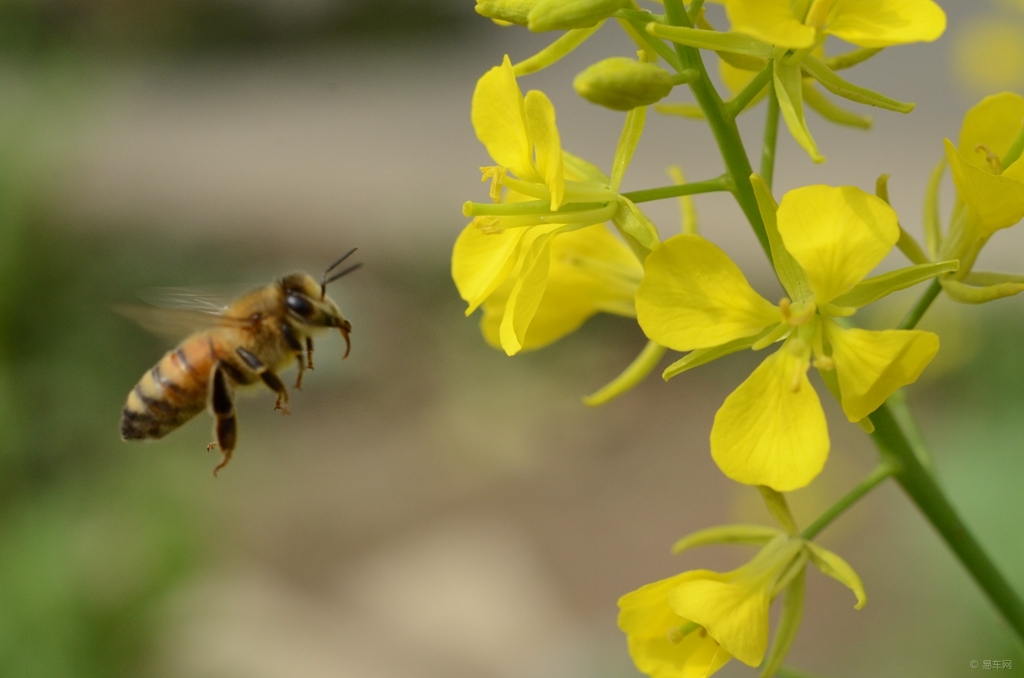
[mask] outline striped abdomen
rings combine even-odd
[[[206,407],[211,372],[217,359],[210,337],[205,333],[199,333],[187,339],[175,349],[167,353],[152,369],[145,373],[129,395],[122,414],[121,431],[123,439],[161,438],[193,417]]]

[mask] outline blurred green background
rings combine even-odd
[[[495,26],[474,14],[470,0],[166,0],[25,0],[0,4],[0,677],[384,677],[606,678],[636,675],[615,622],[617,596],[653,580],[695,567],[731,568],[750,556],[743,549],[669,555],[671,542],[694,529],[734,520],[767,520],[755,491],[728,483],[711,463],[706,442],[714,411],[758,357],[737,355],[665,384],[655,378],[597,412],[578,401],[616,374],[644,343],[635,323],[600,317],[550,349],[509,359],[485,346],[448,278],[448,252],[462,224],[460,202],[484,196],[475,167],[488,162],[469,125],[469,99],[476,78],[506,52],[523,59],[550,38]],[[134,382],[170,347],[110,311],[151,286],[229,286],[240,291],[297,268],[314,272],[355,244],[367,266],[331,292],[354,325],[352,357],[344,363],[336,336],[319,342],[316,367],[282,418],[267,391],[239,403],[240,441],[233,463],[215,480],[207,414],[156,444],[126,444],[118,438],[119,411]],[[808,612],[789,663],[820,676],[970,676],[970,661],[1010,659],[1024,671],[1024,657],[994,612],[920,516],[894,487],[884,486],[826,532],[821,540],[849,560],[866,582],[870,604],[856,613],[848,591],[816,574],[809,579]],[[942,334],[940,360],[909,394],[953,500],[1014,583],[1024,591],[1022,302],[1018,298],[978,309],[938,303],[923,325]],[[778,191],[815,181],[869,186],[885,170],[905,226],[918,234],[922,186],[965,111],[992,82],[965,79],[960,32],[993,15],[1024,24],[1024,13],[1013,2],[942,2],[951,19],[947,41],[886,52],[857,71],[856,81],[920,105],[908,119],[878,111],[872,135],[812,123],[830,163],[815,169],[789,139],[781,141]],[[596,59],[632,48],[610,25],[565,62],[523,82],[554,99],[565,146],[607,167],[622,117],[576,99],[570,77]],[[690,121],[652,119],[625,188],[665,184],[664,166],[680,162],[694,179],[717,174],[719,161],[706,131]],[[866,438],[831,407],[833,454],[822,478],[792,498],[799,519],[809,520],[871,469],[875,455]],[[704,231],[749,268],[759,289],[778,294],[736,209],[721,199],[698,199]],[[1020,271],[1024,238],[1006,232],[981,265]],[[892,322],[914,298],[903,294],[865,322]],[[676,228],[675,204],[652,209],[664,234]],[[755,139],[761,120],[756,111],[744,123]],[[754,675],[734,662],[721,676]],[[1020,88],[1010,72],[996,85]]]

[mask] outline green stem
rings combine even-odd
[[[773,73],[773,67],[770,59],[768,65],[757,74],[753,80],[737,95],[731,100],[724,105],[723,109],[726,116],[731,119],[739,115],[762,90],[771,82]]]
[[[1024,603],[999,571],[963,522],[933,477],[921,464],[886,403],[869,416],[876,429],[871,435],[882,456],[896,463],[898,467],[895,478],[937,531],[1020,638],[1024,642]]]
[[[760,174],[768,187],[772,188],[780,113],[780,109],[777,94],[773,83],[769,91],[769,96],[762,151]]]
[[[810,540],[817,536],[820,532],[854,504],[878,485],[897,471],[898,467],[893,462],[882,462],[863,480],[822,514],[800,533],[802,538]]]
[[[698,49],[676,43],[675,47],[684,68],[695,68],[702,76],[689,85],[696,100],[703,112],[719,148],[728,173],[735,185],[734,196],[744,214],[751,225],[765,253],[771,258],[771,248],[750,180],[753,171],[735,121],[725,115],[723,101],[712,84]],[[692,23],[684,10],[681,0],[665,0],[666,16],[670,25],[692,27]]]
[[[729,177],[723,176],[714,179],[697,182],[691,182],[622,193],[621,195],[636,203],[711,192],[731,191]]]
[[[938,279],[933,279],[930,285],[915,303],[898,326],[897,329],[906,330],[912,329],[916,326],[942,289],[941,285]]]
[[[699,15],[704,3],[704,0],[692,0],[689,10],[687,11],[687,15],[691,23],[691,24],[696,23],[697,18]]]

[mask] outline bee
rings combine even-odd
[[[331,276],[331,272],[355,252],[354,248],[328,267],[319,282],[306,273],[294,273],[242,295],[223,308],[209,307],[175,311],[170,309],[119,309],[142,324],[151,326],[184,320],[201,326],[145,373],[129,394],[121,416],[121,433],[123,440],[160,439],[209,407],[215,421],[215,440],[207,449],[218,447],[223,457],[212,473],[216,474],[229,463],[237,441],[237,423],[233,399],[235,387],[262,383],[277,394],[275,409],[288,414],[288,390],[276,373],[295,361],[299,369],[295,389],[300,389],[305,369],[313,369],[313,334],[336,327],[346,341],[345,359],[349,356],[351,326],[332,299],[326,295],[326,285],[362,267],[357,263]]]

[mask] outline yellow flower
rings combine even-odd
[[[620,609],[618,624],[621,630],[627,634],[629,652],[639,670],[653,678],[706,678],[714,673],[732,658],[704,628],[678,615],[670,606],[669,599],[676,586],[681,583],[688,573],[684,573],[645,586],[621,597],[618,602]]]
[[[571,331],[599,309],[623,313],[621,279],[595,273],[593,263],[575,269],[591,271],[585,283],[561,263],[569,254],[552,264],[552,250],[558,238],[613,218],[619,206],[617,193],[608,186],[609,179],[592,165],[562,150],[552,103],[540,90],[521,94],[507,55],[500,66],[493,68],[479,79],[472,101],[472,121],[478,137],[498,165],[482,168],[484,182],[490,180],[492,204],[465,203],[464,212],[474,218],[456,241],[452,259],[452,275],[463,299],[468,303],[467,316],[495,295],[485,311],[485,332],[495,324],[493,320],[500,314],[496,339],[510,356],[528,346],[526,334],[535,318],[542,321],[529,340],[530,348],[545,344]],[[609,242],[591,233],[571,241],[586,252],[608,258],[605,266],[615,269],[629,252],[625,245]],[[545,294],[551,272],[559,279],[550,295]],[[559,295],[571,303],[557,307]],[[627,272],[626,279],[637,277],[635,272]],[[580,299],[579,294],[595,296]]]
[[[633,253],[601,223],[562,235],[550,241],[550,265],[545,286],[541,290],[536,309],[522,343],[522,351],[541,348],[573,332],[595,313],[602,312],[628,317],[636,317],[634,298],[643,270]],[[514,269],[512,275],[484,301],[481,329],[487,342],[496,348],[502,348],[501,329],[508,307],[508,301],[518,279]],[[526,257],[523,253],[517,265],[522,266]],[[466,230],[473,238],[473,230]]]
[[[987,239],[997,230],[1014,225],[1024,217],[1024,160],[1019,158],[1004,168],[1002,160],[1020,135],[1024,124],[1024,97],[1013,93],[1006,92],[984,98],[965,115],[957,147],[947,139],[945,146],[958,196],[967,208],[967,214],[955,228],[942,251],[949,253],[956,250],[958,254],[979,239]]]
[[[941,8],[931,0],[725,0],[726,10],[733,29],[778,47],[798,50],[812,47],[830,34],[860,47],[878,48],[907,43],[932,41],[941,36],[946,26],[946,17]]]
[[[736,265],[715,245],[697,235],[678,235],[666,241],[648,257],[636,300],[638,320],[649,339],[674,350],[693,352],[665,371],[667,377],[731,352],[783,341],[782,347],[764,361],[728,398],[716,415],[711,435],[711,454],[726,476],[746,484],[767,486],[781,492],[804,487],[821,471],[830,447],[824,412],[806,373],[813,363],[835,391],[850,422],[861,421],[897,389],[916,380],[938,349],[938,336],[923,331],[846,329],[834,318],[852,315],[858,307],[924,279],[915,267],[865,281],[865,276],[888,254],[900,236],[895,213],[884,202],[853,187],[810,186],[788,192],[777,210],[765,213],[769,228],[780,240],[773,243],[773,260],[790,296],[774,306],[754,291]]]
[[[760,665],[767,650],[769,633],[769,610],[772,600],[802,573],[809,559],[824,573],[851,587],[857,598],[856,608],[860,609],[866,602],[862,582],[851,567],[837,555],[809,541],[765,528],[760,531],[770,533],[759,540],[744,539],[747,543],[759,542],[764,546],[751,561],[730,572],[720,573],[709,570],[690,571],[647,585],[620,598],[619,627],[626,633],[631,656],[639,670],[655,678],[702,678],[712,675],[733,656],[751,667]],[[749,531],[751,526],[729,526],[705,531],[731,533]],[[711,538],[703,543],[715,543]]]

